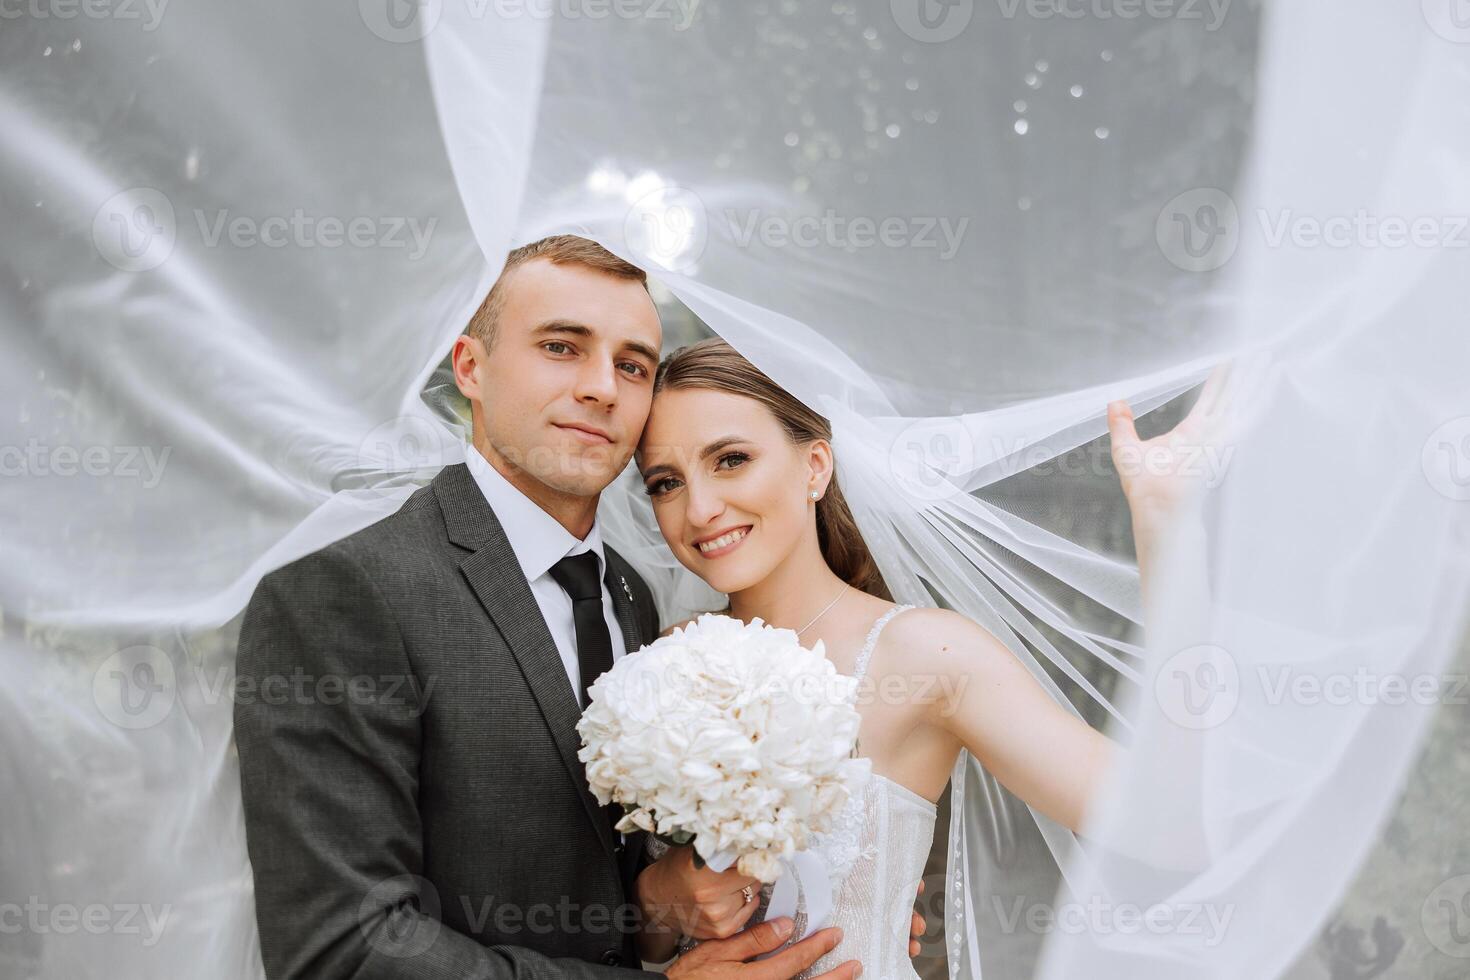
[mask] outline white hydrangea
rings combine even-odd
[[[810,834],[828,831],[834,817],[870,775],[869,760],[851,757],[861,718],[852,703],[856,680],[838,673],[819,644],[806,649],[792,630],[770,627],[758,618],[748,625],[725,615],[708,614],[622,659],[591,686],[589,704],[577,726],[584,745],[579,754],[597,800],[625,805],[619,829],[641,828],[680,843],[692,835],[695,851],[719,871],[734,859],[740,872],[770,883],[780,875],[780,860],[806,848]]]

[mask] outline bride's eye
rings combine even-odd
[[[659,496],[673,488],[668,485],[671,483],[677,483],[676,479],[672,477],[663,477],[650,483],[645,486],[645,492],[649,497]]]
[[[750,458],[747,454],[740,452],[732,452],[722,455],[717,462],[716,469],[732,469],[737,467],[748,461]],[[728,461],[734,461],[728,466],[725,465]]]

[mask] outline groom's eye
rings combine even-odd
[[[630,367],[634,370],[628,373],[639,377],[646,376],[648,372],[647,368],[637,362],[630,361],[622,362],[622,367]]]
[[[542,345],[544,349],[551,353],[555,354],[566,353],[570,351],[569,345],[564,342],[558,341],[551,341]],[[559,350],[554,350],[551,348],[562,348]]]

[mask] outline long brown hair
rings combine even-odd
[[[767,408],[782,426],[794,445],[803,446],[817,439],[832,440],[831,423],[776,383],[726,342],[716,336],[679,349],[663,360],[656,373],[653,394],[665,389],[709,389],[752,398]],[[844,497],[834,472],[825,494],[817,503],[816,522],[820,551],[833,572],[859,590],[884,599],[892,598]]]

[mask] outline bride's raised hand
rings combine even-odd
[[[1136,531],[1151,532],[1175,518],[1190,502],[1197,501],[1209,481],[1217,479],[1229,453],[1224,441],[1225,392],[1230,372],[1229,362],[1217,366],[1208,377],[1198,398],[1186,417],[1172,429],[1145,441],[1139,437],[1130,405],[1121,399],[1107,405],[1112,458],[1130,508]]]

